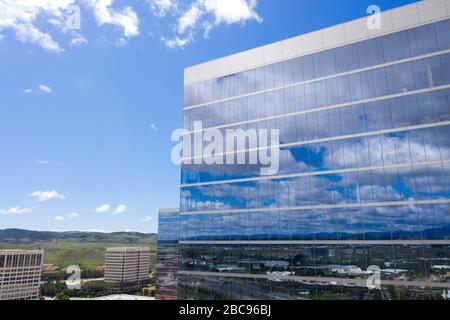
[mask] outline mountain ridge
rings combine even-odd
[[[54,231],[38,231],[14,228],[9,228],[7,229],[0,229],[0,243],[15,244],[22,244],[56,240],[67,241],[74,241],[78,240],[88,242],[115,242],[138,243],[147,240],[151,240],[155,238],[157,234],[151,233],[129,232],[124,231],[118,232],[105,233],[92,231],[64,231],[60,232]]]

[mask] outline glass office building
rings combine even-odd
[[[223,132],[228,129],[279,129],[280,170],[276,175],[263,176],[259,165],[219,165],[191,164],[186,160],[182,166],[179,237],[178,299],[439,299],[450,286],[450,125],[450,1],[427,0],[384,12],[381,17],[381,29],[369,29],[365,18],[188,68],[185,72],[184,128],[192,133],[195,121],[202,121],[203,129],[216,128]],[[366,278],[374,275],[373,265],[381,270],[381,288],[368,285]]]
[[[156,291],[155,298],[158,300],[177,300],[177,277],[179,258],[179,209],[162,209],[159,213],[158,227],[157,248],[156,281]]]

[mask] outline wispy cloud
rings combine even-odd
[[[71,40],[70,42],[71,46],[81,46],[87,43],[89,41],[86,38],[79,34],[76,34]]]
[[[122,37],[120,38],[115,41],[115,45],[118,47],[126,47],[128,44],[128,40]]]
[[[143,222],[147,223],[153,221],[153,217],[149,216],[146,217],[139,220],[141,222]]]
[[[192,42],[194,41],[194,37],[192,33],[191,33],[184,37],[181,37],[177,35],[172,38],[167,38],[163,37],[161,38],[164,43],[167,47],[172,49],[175,48],[181,48],[186,46]]]
[[[139,19],[136,13],[131,6],[127,6],[119,8],[115,7],[116,0],[37,0],[33,1],[25,0],[0,0],[0,32],[4,30],[13,30],[16,39],[22,42],[35,44],[51,52],[58,53],[64,52],[64,48],[53,37],[48,31],[42,31],[46,28],[50,30],[65,34],[71,29],[68,26],[68,21],[73,18],[75,8],[81,13],[81,9],[93,12],[98,26],[108,25],[112,25],[122,30],[124,37],[129,38],[139,35]],[[80,35],[77,35],[70,40],[70,46],[78,46],[86,43],[88,40]]]
[[[101,213],[101,214],[109,212],[111,210],[111,206],[108,204],[104,204],[102,205],[97,208],[96,208],[95,212],[97,213]]]
[[[0,3],[0,31],[7,29],[13,30],[17,39],[22,42],[34,43],[47,50],[58,53],[63,52],[63,50],[57,42],[47,33],[40,30],[36,25],[39,16],[45,16],[49,19],[51,18],[58,19],[64,15],[64,10],[74,3],[72,0],[53,1],[54,0],[27,1],[23,0],[2,0]]]
[[[117,214],[122,214],[126,212],[127,210],[127,206],[123,204],[119,205],[115,210],[114,213]]]
[[[170,16],[174,18],[176,23],[175,34],[169,37],[162,36],[162,39],[166,46],[170,48],[183,47],[193,42],[197,33],[203,33],[204,37],[208,37],[211,30],[215,27],[221,24],[244,24],[248,21],[254,21],[261,23],[262,19],[256,11],[258,4],[258,0],[197,0],[186,2],[175,0],[153,0],[150,5],[155,16],[160,17]]]
[[[40,159],[41,160],[36,160],[36,163],[39,165],[43,166],[62,165],[62,163],[60,162],[56,162],[48,160],[44,160]]]
[[[77,212],[71,212],[73,213],[69,213],[67,216],[67,218],[71,219],[75,219],[80,217],[80,214]]]
[[[122,28],[125,37],[129,38],[139,35],[139,19],[137,15],[133,9],[129,6],[123,8],[119,10],[111,8],[113,0],[85,0],[88,5],[93,9],[98,25],[111,24]]]
[[[31,214],[34,208],[31,207],[27,208],[23,208],[19,206],[16,207],[12,207],[7,209],[0,209],[0,214],[7,215],[14,215],[25,214]]]
[[[43,84],[39,84],[36,89],[30,88],[25,89],[23,92],[26,94],[37,93],[48,94],[52,93],[53,90],[52,89],[50,86]]]
[[[43,93],[47,93],[48,94],[52,92],[52,88],[46,85],[42,84],[41,83],[38,87],[38,90]]]
[[[65,215],[60,215],[55,217],[54,220],[59,221],[64,221],[70,219],[76,219],[80,217],[80,214],[77,212],[73,212]]]
[[[64,199],[64,196],[60,194],[56,191],[36,191],[32,193],[29,196],[36,198],[39,202],[46,202],[50,200],[57,199]]]
[[[155,15],[159,17],[163,17],[167,15],[168,13],[172,11],[177,10],[178,6],[177,0],[147,0],[147,1],[150,5],[150,7],[152,11]]]

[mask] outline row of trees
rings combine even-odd
[[[59,300],[65,300],[68,298],[78,297],[79,298],[92,298],[118,293],[136,293],[140,295],[151,295],[151,293],[145,290],[136,292],[136,289],[128,289],[112,283],[107,283],[103,281],[93,281],[87,282],[82,285],[81,289],[69,289],[64,281],[52,281],[41,284],[41,296],[45,296],[54,297]],[[150,284],[151,280],[147,282],[141,284],[142,287],[146,287]]]

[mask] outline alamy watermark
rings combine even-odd
[[[372,5],[367,8],[367,14],[371,15],[367,18],[367,28],[370,30],[381,30],[382,26],[381,27],[382,21],[381,8],[377,5]]]
[[[65,16],[64,31],[79,30],[81,29],[81,10],[79,6],[75,5],[69,5],[65,10]]]
[[[77,265],[71,265],[66,269],[66,273],[70,275],[67,281],[66,280],[66,285],[69,290],[80,290],[81,288],[81,270],[79,266]]]
[[[192,132],[182,129],[178,129],[173,132],[171,140],[178,143],[172,150],[172,162],[178,165],[182,164],[205,165],[258,165],[260,168],[260,174],[266,176],[275,175],[279,172],[280,160],[280,129],[227,129],[223,131],[214,128],[204,129],[201,121],[195,121]]]
[[[368,277],[367,282],[367,287],[370,289],[376,289],[380,290],[381,288],[381,270],[379,266],[373,265],[368,267],[367,272],[372,274]]]

